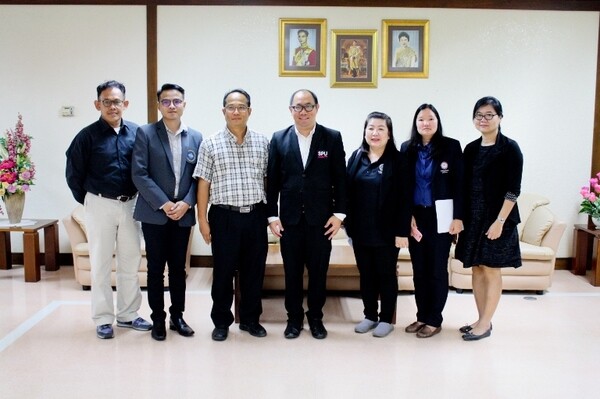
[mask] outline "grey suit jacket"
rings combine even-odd
[[[165,125],[162,120],[155,123],[142,126],[138,129],[134,146],[132,158],[132,175],[133,181],[139,192],[134,213],[134,218],[139,221],[152,224],[167,224],[168,218],[160,207],[169,201],[183,201],[190,205],[190,209],[179,221],[180,226],[193,226],[196,222],[194,209],[196,204],[197,181],[192,176],[197,160],[198,151],[202,138],[201,133],[189,128],[181,133],[181,139],[182,149],[179,188],[177,199],[174,197],[175,179],[173,164],[173,158]]]

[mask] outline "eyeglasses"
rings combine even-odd
[[[290,106],[290,109],[296,111],[296,112],[300,112],[303,110],[307,111],[305,112],[310,112],[314,109],[316,105],[314,104],[308,104],[302,105],[298,104],[296,105]]]
[[[236,111],[240,112],[238,113],[243,113],[248,111],[249,108],[245,105],[236,105],[238,106],[231,105],[227,105],[225,108],[227,112],[233,113]]]
[[[184,100],[178,98],[174,99],[163,99],[158,102],[164,107],[170,107],[172,103],[175,107],[178,107],[182,105],[184,101]]]
[[[488,121],[493,119],[493,118],[498,115],[496,114],[487,113],[487,114],[476,113],[474,118],[479,121],[485,118]]]
[[[123,105],[124,101],[120,99],[116,99],[112,100],[108,99],[107,99],[100,100],[100,101],[104,107],[110,108],[113,105],[117,107],[121,107]]]

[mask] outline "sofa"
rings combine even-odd
[[[522,193],[518,200],[518,204],[522,221],[518,227],[523,266],[519,268],[506,268],[502,270],[503,282],[503,290],[530,290],[540,294],[551,285],[558,245],[566,227],[564,222],[557,221],[548,206],[549,200],[537,194]],[[327,289],[331,291],[359,291],[359,273],[355,263],[354,254],[344,230],[340,229],[332,241],[333,247],[327,281]],[[277,238],[269,234],[270,243],[265,272],[264,290],[283,290],[285,286],[283,264]],[[452,247],[449,258],[449,285],[460,293],[467,289],[472,289],[471,280],[471,270],[463,268],[462,263],[454,258],[454,247]],[[397,260],[397,275],[399,291],[414,291],[412,266],[408,249],[401,249]],[[305,289],[307,280],[305,273]]]
[[[542,196],[530,193],[522,193],[518,199],[521,222],[518,226],[522,264],[519,268],[502,268],[503,290],[529,290],[534,291],[538,294],[543,294],[545,290],[551,286],[558,246],[566,227],[565,223],[557,220],[548,207],[550,201]],[[471,277],[472,273],[470,268],[465,269],[460,261],[454,258],[454,252],[452,249],[449,264],[449,284],[459,293],[466,289],[472,289]]]
[[[73,267],[75,275],[75,280],[80,284],[84,290],[89,290],[91,286],[91,269],[85,223],[84,211],[83,206],[79,205],[68,215],[61,220],[69,238],[73,259]],[[145,244],[142,237],[142,244],[141,248],[142,254],[142,259],[139,270],[138,275],[141,287],[147,287],[147,263],[145,249]],[[186,271],[189,275],[190,265],[190,254],[194,229],[192,227],[187,252]],[[113,259],[111,278],[112,286],[116,286],[115,262]],[[165,269],[165,287],[168,287],[168,265]]]

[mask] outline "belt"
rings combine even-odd
[[[255,209],[257,208],[257,206],[261,203],[257,203],[257,204],[250,205],[238,207],[239,206],[234,206],[222,204],[214,204],[214,206],[216,206],[220,208],[240,213],[249,213]]]
[[[135,194],[131,196],[124,195],[114,196],[105,195],[100,193],[94,194],[96,193],[91,193],[93,194],[103,198],[120,201],[121,202],[127,202],[135,198],[137,194]]]

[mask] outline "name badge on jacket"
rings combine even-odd
[[[318,151],[317,154],[317,158],[320,159],[327,159],[328,157],[328,151]]]

